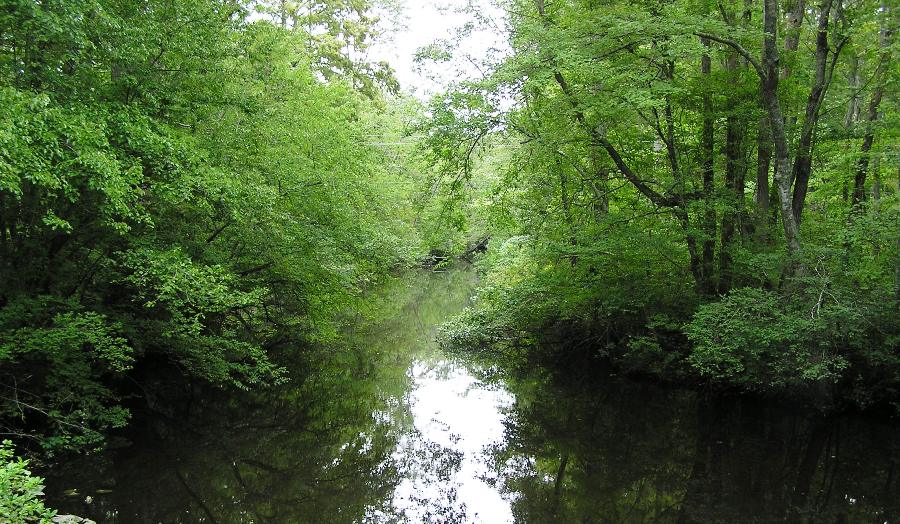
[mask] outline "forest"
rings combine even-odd
[[[574,367],[601,365],[638,380],[895,420],[900,413],[900,74],[897,7],[884,0],[507,0],[468,3],[463,9],[475,20],[456,35],[418,50],[418,67],[448,70],[462,61],[477,74],[456,78],[425,101],[405,91],[390,63],[369,58],[368,49],[386,36],[404,4],[387,0],[6,0],[0,12],[0,441],[0,522],[51,522],[56,512],[43,502],[43,480],[31,470],[46,471],[76,455],[98,453],[154,413],[177,419],[184,406],[207,394],[233,400],[302,382],[306,373],[342,374],[320,349],[343,339],[350,317],[376,314],[371,292],[415,271],[453,271],[459,257],[474,265],[479,278],[470,304],[440,326],[436,337],[444,351],[474,354],[494,365],[571,373]],[[459,43],[478,29],[501,36],[503,47],[474,56]],[[304,402],[303,395],[281,395],[281,402]]]

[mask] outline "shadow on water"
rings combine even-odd
[[[850,416],[826,418],[816,413],[789,409],[756,400],[709,398],[695,392],[635,382],[598,372],[567,373],[564,380],[533,366],[506,366],[502,372],[493,364],[441,353],[433,341],[438,325],[467,305],[476,280],[473,271],[459,270],[446,273],[415,272],[373,295],[373,314],[353,321],[338,343],[299,350],[290,366],[292,381],[275,389],[242,395],[212,391],[197,395],[187,417],[143,420],[123,445],[98,456],[76,459],[48,473],[48,502],[64,511],[112,523],[501,522],[894,522],[900,514],[900,432],[897,427]]]

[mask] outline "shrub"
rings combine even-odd
[[[685,333],[694,345],[688,362],[705,377],[755,390],[783,387],[823,381],[836,382],[848,363],[842,352],[857,334],[861,320],[857,312],[837,305],[805,307],[805,303],[767,290],[750,288],[742,288],[734,291],[720,301],[701,306],[685,328]]]
[[[35,523],[50,524],[57,511],[46,508],[40,498],[43,494],[43,479],[32,475],[27,468],[29,462],[14,455],[12,444],[8,439],[0,443],[0,521],[15,523]]]

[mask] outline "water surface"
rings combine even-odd
[[[834,417],[753,400],[713,398],[690,391],[631,381],[596,370],[557,375],[528,365],[505,368],[443,353],[434,344],[437,325],[468,305],[475,281],[473,271],[457,270],[445,273],[417,272],[376,293],[371,312],[353,320],[338,342],[289,351],[290,382],[271,390],[243,395],[205,390],[176,411],[144,417],[108,453],[74,460],[48,472],[48,502],[64,511],[111,523],[486,522],[895,522],[900,512],[900,433],[897,426],[852,416]]]

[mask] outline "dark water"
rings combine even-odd
[[[418,273],[381,291],[368,319],[358,319],[336,345],[295,351],[291,383],[267,392],[243,395],[205,393],[176,415],[153,420],[114,449],[99,456],[76,459],[48,473],[48,502],[61,510],[112,523],[137,523],[548,522],[851,522],[870,523],[897,522],[900,517],[900,427],[849,416],[829,418],[758,401],[712,399],[687,390],[669,389],[594,372],[557,377],[523,365],[503,370],[439,352],[433,341],[437,325],[466,306],[475,281],[472,272],[460,270],[441,274]]]

